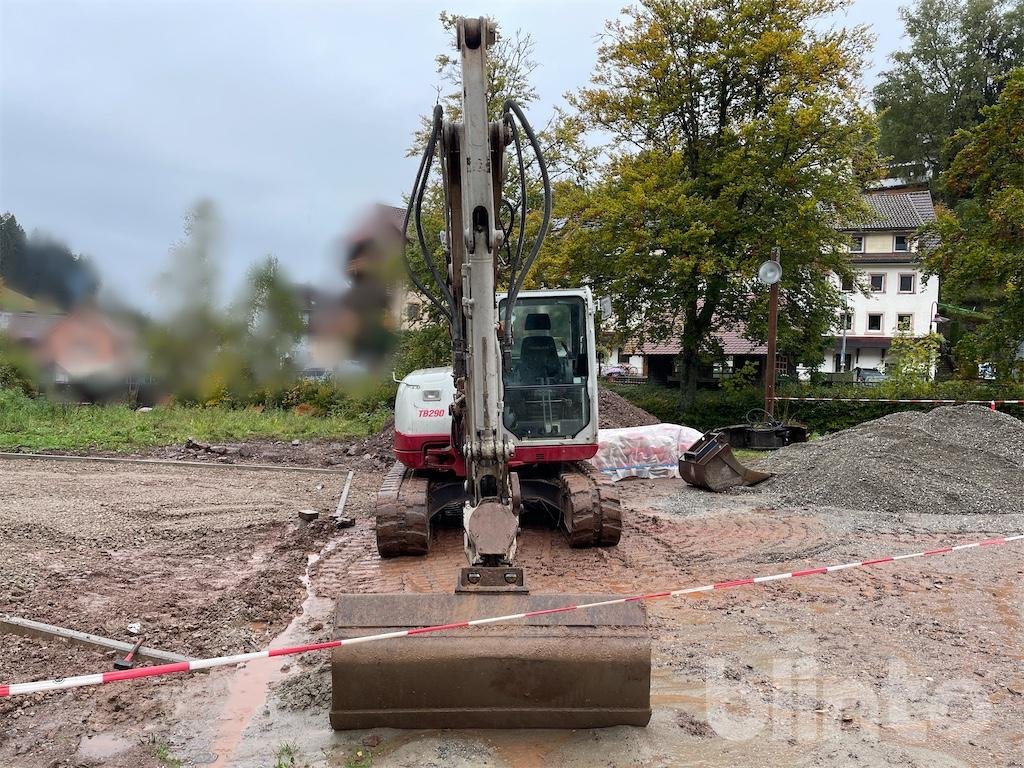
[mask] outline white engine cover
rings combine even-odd
[[[454,400],[455,389],[451,366],[412,371],[401,382],[396,396],[395,409],[395,431],[404,436],[451,435],[451,422],[450,407]]]

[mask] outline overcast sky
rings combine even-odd
[[[151,304],[153,282],[165,264],[168,247],[181,237],[183,213],[198,199],[208,196],[219,205],[225,224],[224,272],[229,285],[236,285],[249,263],[270,252],[277,256],[296,280],[339,283],[332,244],[373,201],[397,204],[412,182],[416,161],[405,156],[413,128],[432,105],[437,81],[432,58],[451,44],[437,20],[440,10],[494,17],[507,31],[519,28],[533,35],[538,68],[534,79],[542,101],[531,110],[531,123],[543,126],[564,92],[585,84],[595,60],[595,37],[626,0],[427,2],[250,2],[155,0],[57,2],[50,0],[0,0],[0,209],[13,212],[26,230],[43,229],[96,260],[106,284],[141,308]],[[895,1],[857,0],[837,24],[870,24],[878,38],[868,86],[901,42],[902,29]]]

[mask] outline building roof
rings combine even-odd
[[[742,330],[720,330],[714,334],[721,345],[725,355],[762,355],[767,354],[767,346],[763,344],[754,344],[742,335]],[[678,341],[672,342],[650,343],[624,348],[625,354],[632,354],[649,356],[654,355],[678,355],[681,351],[681,346]]]
[[[926,224],[934,221],[936,217],[930,192],[926,190],[879,190],[863,194],[864,201],[872,208],[872,213],[866,221],[848,226],[843,231],[900,230],[915,230]]]

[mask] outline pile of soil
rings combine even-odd
[[[300,466],[378,469],[390,466],[393,461],[392,446],[394,423],[392,418],[379,433],[357,439],[309,439],[286,441],[269,438],[255,438],[240,442],[212,444],[190,439],[181,444],[151,448],[136,454],[143,457],[193,461],[210,461],[233,464],[280,464]]]
[[[604,387],[599,387],[599,428],[606,429],[653,425],[661,423],[659,419],[643,409],[635,405],[625,398]]]
[[[764,467],[778,474],[768,486],[780,503],[822,506],[900,514],[1024,514],[1024,497],[1021,486],[1024,475],[1024,422],[1002,412],[992,412],[980,405],[940,407],[929,412],[900,412],[870,421],[812,442],[792,445],[780,450],[762,463]]]

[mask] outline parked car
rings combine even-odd
[[[622,377],[633,377],[639,375],[634,367],[629,365],[614,365],[603,368],[602,374],[606,379],[613,380]]]
[[[856,380],[859,383],[869,385],[878,384],[886,380],[887,376],[882,372],[876,368],[855,368]]]

